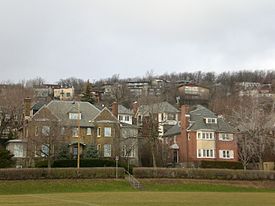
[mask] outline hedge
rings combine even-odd
[[[199,167],[202,168],[212,168],[229,169],[243,169],[243,167],[241,163],[242,162],[238,162],[222,161],[208,161],[204,160],[200,162]]]
[[[233,180],[275,180],[275,171],[270,171],[240,170],[218,169],[197,169],[177,168],[133,168],[133,175],[137,178],[175,178],[198,179],[212,179]]]
[[[115,167],[116,165],[116,164],[115,160],[103,159],[84,159],[80,160],[80,167]],[[77,165],[77,160],[55,160],[52,165],[52,168],[59,168],[76,167]],[[37,162],[35,166],[38,168],[47,168],[48,166],[48,164],[46,160],[45,161],[41,161]],[[128,167],[126,164],[121,163],[117,166],[125,168],[127,171]],[[132,170],[132,166],[130,166],[130,173]]]
[[[112,167],[106,167],[102,168],[98,167],[99,168],[80,168],[78,171],[77,168],[53,168],[49,169],[43,168],[31,168],[9,169],[0,169],[0,180],[15,180],[36,179],[69,179],[80,178],[84,179],[103,178],[115,178],[116,176],[116,168]],[[122,168],[118,168],[118,177],[120,178],[124,178],[124,169]]]

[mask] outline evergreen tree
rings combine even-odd
[[[5,168],[12,167],[14,164],[15,163],[14,160],[12,160],[13,155],[9,152],[11,151],[9,151],[4,148],[0,147],[0,168]]]
[[[62,160],[66,160],[70,159],[70,155],[69,146],[70,145],[66,144],[61,147],[57,157],[57,159]]]
[[[85,85],[84,92],[82,92],[82,94],[81,101],[90,102],[88,103],[94,104],[95,102],[95,98],[93,94],[92,93],[92,84],[88,81],[90,80],[88,80]]]
[[[98,152],[96,146],[92,144],[88,145],[87,145],[83,153],[84,160],[85,159],[98,158]]]

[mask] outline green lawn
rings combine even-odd
[[[6,195],[0,196],[0,206],[11,206],[15,205],[24,206],[44,206],[48,205],[63,206],[85,206],[89,205],[92,206],[134,206],[138,205],[147,206],[182,206],[186,205],[191,206],[211,206],[215,205],[230,206],[257,206],[261,205],[268,206],[275,206],[275,197],[274,193],[231,193],[217,192],[219,193],[211,192],[159,192],[92,192],[88,193],[67,193],[45,194],[21,195]]]
[[[125,180],[105,180],[91,179],[89,180],[36,180],[14,181],[0,181],[0,206],[11,206],[15,205],[24,206],[37,206],[56,205],[54,206],[80,205],[101,206],[114,205],[124,206],[129,205],[133,206],[138,205],[147,206],[162,206],[179,205],[202,206],[215,205],[231,206],[243,205],[241,206],[275,205],[275,191],[273,182],[239,182],[191,180],[167,180],[163,179],[153,180],[147,179],[141,180],[144,186],[144,191],[133,190]]]

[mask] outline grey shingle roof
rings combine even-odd
[[[162,136],[167,137],[178,135],[181,133],[179,124],[177,124],[173,126]]]
[[[192,131],[201,130],[209,130],[223,132],[235,132],[234,128],[233,128],[221,117],[219,117],[214,113],[208,109],[200,105],[198,105],[196,109],[190,112],[189,111],[190,117],[190,125],[188,128],[188,130],[194,130]],[[206,124],[205,118],[217,118],[217,124]]]
[[[118,114],[124,114],[133,115],[134,114],[132,110],[131,112],[131,110],[127,108],[122,105],[118,105]]]
[[[100,110],[88,102],[70,101],[57,101],[55,100],[50,102],[47,106],[47,108],[61,120],[64,124],[65,125],[75,125],[77,124],[77,120],[70,120],[69,117],[69,113],[78,113],[78,103],[81,115],[80,126],[85,127],[89,127],[93,126],[92,122],[95,117],[100,113]]]
[[[139,108],[139,113],[143,115],[145,115],[149,112],[154,114],[159,113],[179,113],[179,110],[169,103],[167,102],[160,102],[162,103],[157,103],[150,105],[141,105]]]

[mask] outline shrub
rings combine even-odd
[[[242,170],[217,169],[198,169],[176,168],[134,168],[133,173],[135,177],[140,178],[178,178],[201,179],[212,179],[235,180],[275,180],[275,172],[273,171],[256,171],[250,170],[246,171]]]
[[[115,167],[116,165],[116,164],[115,160],[105,159],[84,159],[80,160],[80,167]],[[69,168],[75,167],[73,168],[77,167],[77,160],[55,160],[52,165],[53,168],[64,168],[71,167]],[[40,161],[35,164],[37,168],[47,168],[47,161]],[[125,168],[126,170],[128,169],[128,165],[124,163],[119,163],[119,165],[117,166]],[[130,172],[132,172],[132,165],[130,165]]]
[[[81,178],[85,179],[100,178],[115,178],[116,176],[116,168],[112,167],[106,167],[104,168],[80,168],[79,170],[75,168],[50,168],[52,169],[41,168],[7,169],[1,169],[0,172],[0,180],[13,180],[36,179],[66,179]],[[122,168],[118,168],[118,177],[123,179],[124,175],[124,169]]]
[[[4,148],[1,148],[0,146],[0,168],[5,168],[12,167],[14,164],[15,163],[12,159],[13,155],[9,152],[11,151],[9,151]]]
[[[204,160],[200,162],[200,167],[203,168],[213,168],[230,169],[243,169],[243,167],[241,163],[242,162],[237,162],[221,161],[208,161]]]

